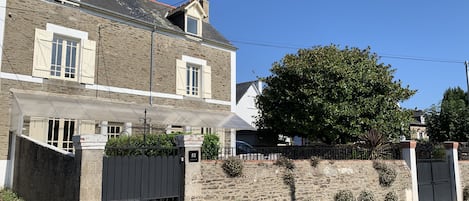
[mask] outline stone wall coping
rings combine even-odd
[[[201,147],[204,139],[203,135],[198,135],[192,134],[190,135],[180,135],[176,136],[176,141],[177,147],[195,147],[193,148]]]
[[[402,141],[400,142],[401,148],[406,149],[404,148],[411,149],[415,149],[417,143],[415,142],[417,141],[409,140],[404,140],[406,141]]]
[[[74,148],[77,150],[104,150],[107,142],[107,137],[106,135],[96,134],[86,134],[84,135],[77,135],[72,138],[74,144]]]
[[[450,141],[445,141],[444,144],[445,148],[448,149],[458,149],[459,144],[458,142]]]

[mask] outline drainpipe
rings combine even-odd
[[[151,42],[150,59],[150,85],[149,89],[150,93],[150,96],[149,103],[151,107],[153,104],[152,96],[153,84],[154,63],[154,33],[156,29],[156,24],[155,24],[151,33]]]

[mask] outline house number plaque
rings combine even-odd
[[[199,151],[189,151],[189,162],[199,162]]]

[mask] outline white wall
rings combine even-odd
[[[256,108],[255,99],[258,94],[257,93],[253,86],[250,86],[244,95],[239,101],[236,107],[236,114],[241,118],[251,125],[256,128],[255,124],[254,123],[256,119],[255,118],[258,114],[258,109]]]

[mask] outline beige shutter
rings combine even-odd
[[[186,62],[177,59],[176,62],[176,94],[183,95],[187,94],[186,93],[186,71]]]
[[[29,136],[34,139],[42,142],[46,142],[47,141],[48,123],[48,118],[40,117],[32,117],[30,118],[29,129]]]
[[[93,134],[97,133],[95,131],[96,125],[94,120],[81,120],[80,122],[79,133],[80,135],[85,134]]]
[[[96,42],[91,40],[82,40],[81,47],[81,53],[82,51],[80,70],[81,74],[79,75],[80,77],[80,81],[81,83],[94,84],[95,69],[95,65],[96,61],[95,62],[96,52]]]
[[[32,76],[38,77],[49,78],[50,74],[52,47],[53,33],[51,32],[39,29],[35,29],[34,51],[33,62],[33,67]]]
[[[210,98],[212,97],[211,82],[211,67],[209,66],[204,66],[202,67],[203,73],[202,81],[203,87],[203,98]]]

